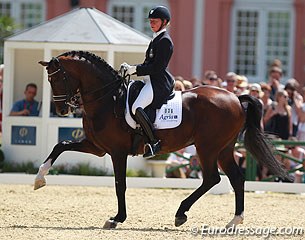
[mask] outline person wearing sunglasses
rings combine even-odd
[[[224,84],[225,89],[229,91],[229,92],[236,93],[237,89],[236,88],[237,81],[237,77],[236,73],[232,72],[228,72],[226,75],[225,80],[225,86]]]

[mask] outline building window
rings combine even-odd
[[[235,71],[244,75],[257,75],[256,66],[256,62],[257,50],[256,46],[257,28],[258,13],[254,11],[238,11],[237,17],[236,42],[235,61],[234,63],[235,67]]]
[[[21,7],[20,21],[22,25],[22,28],[29,28],[36,25],[40,23],[45,19],[43,19],[42,4],[40,3],[23,3],[22,2]]]
[[[290,20],[292,15],[288,12],[274,12],[272,11],[268,13],[267,24],[268,24],[266,40],[266,48],[265,53],[266,57],[266,64],[268,65],[276,58],[281,59],[283,66],[283,72],[286,73],[289,71],[288,69],[290,58],[289,60],[290,51],[292,51],[289,46],[290,42],[290,38],[289,33],[290,35],[291,22]]]
[[[45,1],[43,0],[0,0],[0,10],[1,16],[8,16],[14,19],[19,27],[22,29],[28,28],[38,24],[44,21],[45,19]]]
[[[152,32],[149,25],[147,17],[150,9],[158,5],[168,6],[167,0],[152,0],[148,1],[138,0],[110,0],[108,6],[108,14],[120,21],[130,26],[131,27],[136,29],[149,36],[152,36]]]
[[[113,17],[122,22],[123,22],[128,25],[132,27],[134,26],[134,7],[132,6],[114,6],[113,8],[112,15]]]
[[[294,18],[292,1],[280,1],[275,9],[271,0],[259,1],[248,1],[236,0],[233,10],[233,21],[231,41],[230,68],[239,74],[245,75],[253,82],[257,82],[266,81],[270,64],[275,59],[280,59],[283,65],[284,79],[292,77],[293,55],[293,47],[294,33],[293,24]]]
[[[0,2],[0,16],[10,16],[11,14],[10,15],[11,11],[11,3],[7,2]]]
[[[32,27],[44,21],[45,19],[45,0],[0,0],[0,16],[7,16],[13,18],[18,28],[15,30],[20,30]],[[4,45],[0,44],[0,59],[3,59],[3,46]]]

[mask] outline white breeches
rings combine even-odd
[[[146,107],[153,101],[153,91],[150,78],[145,76],[144,83],[145,81],[145,84],[132,106],[132,113],[135,114],[136,110],[136,109],[140,107],[144,109]]]

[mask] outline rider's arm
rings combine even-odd
[[[163,38],[158,45],[156,50],[156,54],[155,58],[153,62],[148,64],[144,63],[137,66],[136,71],[137,69],[137,75],[140,76],[148,75],[152,75],[165,70],[167,67],[173,51],[173,46],[169,39],[165,38]]]

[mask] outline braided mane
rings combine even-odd
[[[103,68],[104,69],[108,70],[113,76],[116,80],[122,80],[122,78],[118,73],[118,72],[111,67],[105,60],[98,56],[93,53],[86,51],[70,51],[59,55],[57,58],[64,57],[71,57],[74,59],[76,59],[82,61],[86,61],[94,65],[99,69]]]

